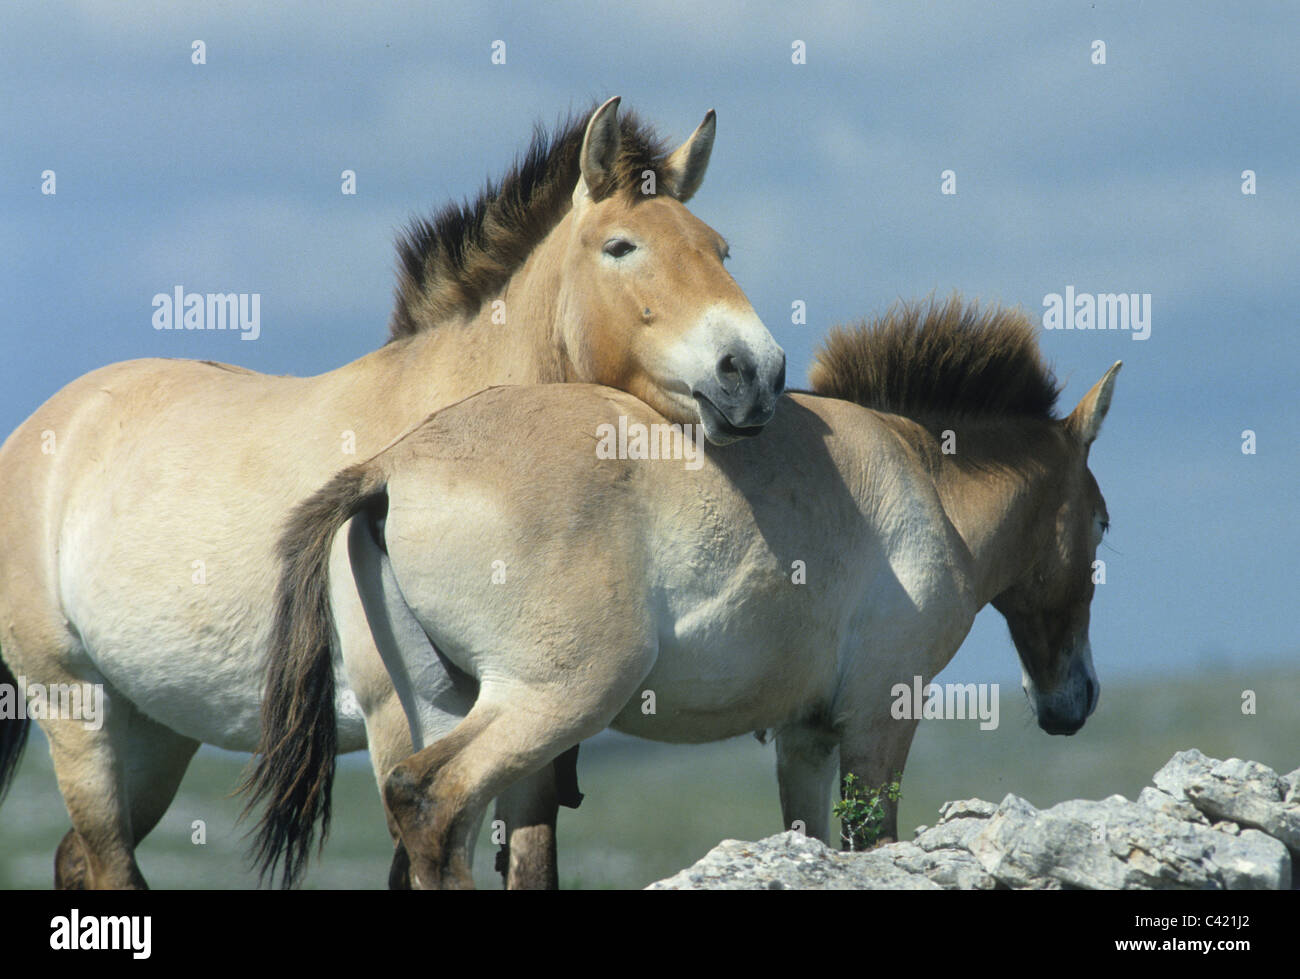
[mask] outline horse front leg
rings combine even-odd
[[[886,711],[882,717],[878,716],[874,724],[850,727],[844,734],[840,747],[840,781],[850,774],[854,774],[864,789],[873,790],[886,786],[893,781],[896,773],[903,773],[918,719],[895,719]],[[878,844],[898,842],[898,802],[886,798],[881,799],[884,813]],[[841,843],[847,849],[847,841]]]
[[[832,732],[799,723],[778,730],[776,737],[777,771],[783,822],[787,830],[796,829],[829,844],[829,820],[830,796],[835,777],[838,744]]]

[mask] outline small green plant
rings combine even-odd
[[[849,851],[859,851],[871,849],[880,837],[886,812],[885,802],[897,802],[901,797],[901,772],[895,771],[892,781],[876,787],[865,787],[852,772],[844,777],[841,788],[841,800],[834,805],[832,815],[841,820],[841,839]]]

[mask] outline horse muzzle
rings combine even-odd
[[[1072,671],[1067,683],[1050,695],[1032,695],[1031,699],[1040,729],[1051,735],[1073,735],[1083,726],[1089,716],[1094,712],[1099,701],[1099,683],[1089,663]]]
[[[785,387],[785,356],[783,350],[773,344],[773,350],[761,359],[746,347],[740,347],[726,352],[719,358],[712,376],[693,388],[691,393],[697,405],[705,435],[712,444],[721,445],[758,435],[774,415],[777,401]]]

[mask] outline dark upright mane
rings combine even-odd
[[[579,159],[586,126],[595,109],[568,120],[550,135],[539,125],[524,158],[517,160],[499,183],[488,182],[474,203],[448,204],[430,220],[415,219],[398,240],[399,272],[395,309],[390,325],[390,339],[398,339],[430,329],[449,317],[475,313],[486,300],[499,291],[537,245],[571,208],[571,197],[580,173]],[[651,129],[641,123],[632,112],[620,112],[621,145],[618,158],[605,185],[592,190],[597,200],[619,191],[638,197],[645,170],[654,171],[656,187],[665,186],[661,170],[669,151]]]
[[[1034,327],[1023,311],[994,308],[981,312],[975,303],[965,307],[956,294],[943,303],[900,304],[874,322],[834,328],[822,342],[809,373],[814,393],[851,401],[876,410],[922,419],[984,416],[1052,418],[1060,386],[1041,356]]]

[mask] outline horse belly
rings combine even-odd
[[[183,736],[230,750],[253,751],[259,738],[261,690],[272,622],[275,564],[259,545],[203,547],[179,528],[166,528],[160,521],[113,513],[108,493],[65,525],[59,571],[63,608],[78,633],[88,663],[141,712]],[[357,701],[339,676],[339,751],[357,750],[365,746],[363,721]]]
[[[202,622],[166,614],[143,614],[139,609],[116,613],[88,602],[74,610],[74,620],[88,622],[81,635],[86,656],[115,689],[146,715],[182,735],[230,750],[251,751],[256,747],[259,729],[261,657],[252,655],[240,621]]]
[[[832,641],[819,642],[815,634],[798,635],[787,623],[757,617],[730,635],[719,636],[704,630],[661,641],[658,659],[638,692],[610,725],[621,732],[659,742],[700,743],[720,740],[780,725],[818,701],[831,688],[834,665]]]
[[[220,621],[183,620],[172,615],[110,614],[100,610],[89,618],[95,624],[82,635],[86,657],[111,685],[144,714],[184,736],[229,750],[252,752],[259,739],[264,655],[268,646],[269,620],[260,615],[255,622],[237,617]],[[355,696],[336,671],[336,692],[340,753],[365,748],[364,720]]]

